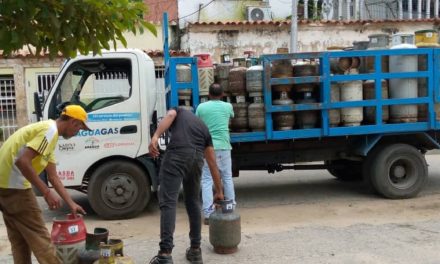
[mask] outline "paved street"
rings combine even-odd
[[[203,226],[203,251],[205,263],[311,263],[440,263],[440,182],[440,155],[427,155],[430,176],[428,184],[417,198],[405,200],[387,200],[365,191],[361,183],[345,183],[336,180],[325,171],[286,171],[273,175],[261,172],[245,172],[235,181],[240,213],[242,220],[242,234],[238,252],[231,255],[219,255],[214,253],[209,242],[208,226]],[[146,263],[157,252],[159,237],[159,211],[157,207],[157,201],[153,201],[141,216],[131,220],[103,221],[93,214],[83,194],[73,192],[76,201],[83,205],[90,212],[85,218],[87,227],[90,231],[97,226],[109,228],[111,237],[124,239],[126,255],[132,256],[136,263]],[[178,211],[174,253],[174,263],[187,263],[184,257],[185,250],[188,245],[188,225],[182,200],[180,201]],[[12,263],[4,225],[0,221],[0,263]],[[59,212],[45,211],[45,218],[50,229],[53,218],[68,212],[66,210]],[[45,208],[44,201],[40,204]]]

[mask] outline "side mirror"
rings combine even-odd
[[[42,113],[40,97],[38,93],[39,92],[34,92],[34,104],[35,112],[37,120],[38,121],[40,121],[42,118]]]

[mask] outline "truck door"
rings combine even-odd
[[[137,57],[133,54],[128,52],[99,57],[93,57],[78,59],[67,63],[55,84],[44,107],[44,115],[52,119],[56,119],[65,104],[79,104],[88,112],[88,125],[93,131],[81,131],[74,137],[67,140],[60,137],[56,153],[58,175],[66,186],[79,186],[88,168],[98,161],[111,156],[124,156],[132,158],[136,156],[141,142],[139,95],[139,79],[138,74]]]

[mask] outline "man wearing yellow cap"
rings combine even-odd
[[[39,263],[62,263],[61,259],[57,257],[54,247],[51,243],[49,233],[42,218],[42,214],[32,189],[32,184],[42,193],[50,210],[56,210],[62,206],[60,196],[67,204],[73,213],[85,213],[84,209],[73,201],[57,176],[56,165],[54,153],[59,135],[67,139],[76,135],[80,129],[91,130],[86,126],[87,114],[81,106],[75,105],[68,105],[63,110],[60,117],[56,120],[43,121],[25,126],[17,131],[5,141],[0,150],[0,211],[2,212],[8,235],[11,244],[14,263],[31,263],[31,252],[33,252]],[[51,191],[45,183],[38,176],[44,169],[47,173],[49,182],[51,183],[58,195]]]

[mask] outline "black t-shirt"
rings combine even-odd
[[[171,134],[171,139],[167,149],[176,149],[187,148],[196,149],[203,152],[207,146],[213,146],[212,139],[208,129],[206,125],[196,116],[190,111],[180,108],[173,108],[177,113],[176,117],[169,130]]]

